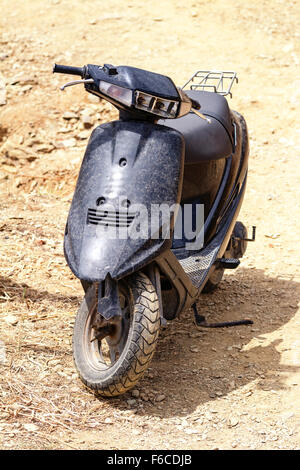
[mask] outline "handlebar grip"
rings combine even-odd
[[[85,71],[86,67],[80,67],[68,66],[64,65],[54,64],[53,69],[53,73],[60,73],[64,74],[77,75],[83,77],[85,76]]]

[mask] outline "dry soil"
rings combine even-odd
[[[1,241],[0,288],[0,447],[6,449],[73,449],[299,449],[300,321],[299,218],[300,148],[299,105],[300,101],[299,56],[300,2],[275,0],[198,0],[106,1],[44,0],[16,1],[1,0],[0,101],[1,124],[0,131],[0,237]],[[226,276],[215,293],[200,296],[199,310],[213,322],[250,317],[255,325],[221,330],[196,331],[190,310],[162,331],[156,354],[149,370],[134,392],[112,400],[100,400],[82,386],[73,367],[71,344],[74,316],[82,297],[82,288],[66,266],[62,248],[64,226],[85,145],[93,127],[118,115],[111,106],[89,97],[81,87],[58,90],[66,78],[50,73],[54,62],[81,66],[87,63],[128,64],[168,75],[180,86],[198,69],[236,70],[240,79],[229,105],[244,115],[249,127],[251,151],[247,192],[240,217],[247,226],[257,225],[257,241],[249,246],[240,268]]]

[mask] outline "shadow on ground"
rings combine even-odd
[[[254,321],[254,325],[229,328],[207,330],[194,327],[192,310],[184,312],[180,319],[170,322],[161,335],[156,353],[148,372],[137,387],[141,393],[145,393],[149,400],[143,403],[143,409],[137,401],[136,411],[138,415],[165,417],[184,416],[191,413],[201,404],[225,396],[237,389],[252,384],[256,378],[256,387],[266,391],[285,389],[285,374],[297,371],[298,366],[286,366],[281,364],[281,354],[277,349],[282,340],[279,330],[295,316],[300,298],[300,284],[292,279],[274,278],[265,275],[261,269],[239,269],[232,275],[225,276],[219,288],[212,294],[202,294],[198,302],[199,312],[206,315],[210,322],[237,320],[243,318],[249,318]],[[124,409],[130,392],[122,397],[111,400],[115,406]],[[264,336],[276,331],[276,338],[270,340]],[[166,395],[162,403],[155,402],[158,395]]]
[[[43,301],[56,302],[66,302],[70,303],[70,307],[77,309],[80,302],[81,302],[83,295],[83,290],[81,296],[68,296],[61,294],[55,294],[51,293],[46,290],[39,290],[31,287],[26,283],[18,283],[11,279],[4,277],[0,276],[0,302],[12,301],[15,302],[25,302],[25,304],[27,299],[32,303]]]
[[[287,374],[297,371],[298,367],[281,364],[281,354],[278,347],[282,341],[281,328],[293,318],[297,311],[297,305],[300,299],[300,284],[293,279],[273,278],[266,275],[261,269],[239,269],[233,274],[227,275],[214,293],[201,295],[198,301],[199,312],[205,315],[210,322],[228,321],[249,318],[254,321],[254,325],[210,330],[195,327],[191,310],[184,312],[180,318],[172,322],[161,332],[156,353],[148,371],[137,387],[144,400],[137,400],[133,407],[137,414],[143,416],[173,417],[189,415],[200,405],[228,395],[234,391],[246,386],[260,388],[265,391],[286,389],[285,380]],[[45,290],[33,289],[24,283],[20,284],[0,276],[0,297],[6,302],[8,297],[16,305],[30,299],[31,304],[45,302],[46,307],[52,304],[60,307],[63,321],[67,320],[62,313],[67,309],[75,312],[82,297],[53,294]],[[42,353],[51,353],[55,352],[63,357],[71,355],[71,345],[62,349],[56,345],[51,346],[52,340],[46,345],[36,345],[31,342],[22,347]],[[122,396],[108,401],[117,409],[125,409],[132,406],[127,403],[128,398],[132,398],[130,392]],[[49,318],[47,325],[54,334],[59,325]],[[70,329],[65,335],[70,335],[73,317],[66,321]],[[162,402],[158,402],[156,398],[162,395],[166,396]]]

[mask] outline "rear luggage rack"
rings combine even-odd
[[[237,73],[230,71],[203,71],[199,70],[183,85],[183,89],[189,85],[190,90],[206,91],[210,91],[224,96],[229,95],[232,99],[231,89],[235,81],[238,83]]]

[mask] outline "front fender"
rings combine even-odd
[[[66,230],[64,248],[67,261],[74,274],[82,280],[91,281],[103,281],[108,273],[114,278],[118,279],[140,268],[148,263],[163,251],[171,247],[172,237],[152,239],[150,231],[150,216],[151,204],[158,205],[163,203],[171,206],[180,201],[183,172],[184,144],[183,137],[179,132],[163,126],[141,121],[116,121],[99,126],[93,131],[84,156],[69,214]],[[119,227],[136,223],[137,212],[133,210],[141,204],[147,208],[149,227],[147,234],[141,239],[131,238],[111,237],[111,232]],[[171,234],[175,223],[172,216],[171,225]]]

